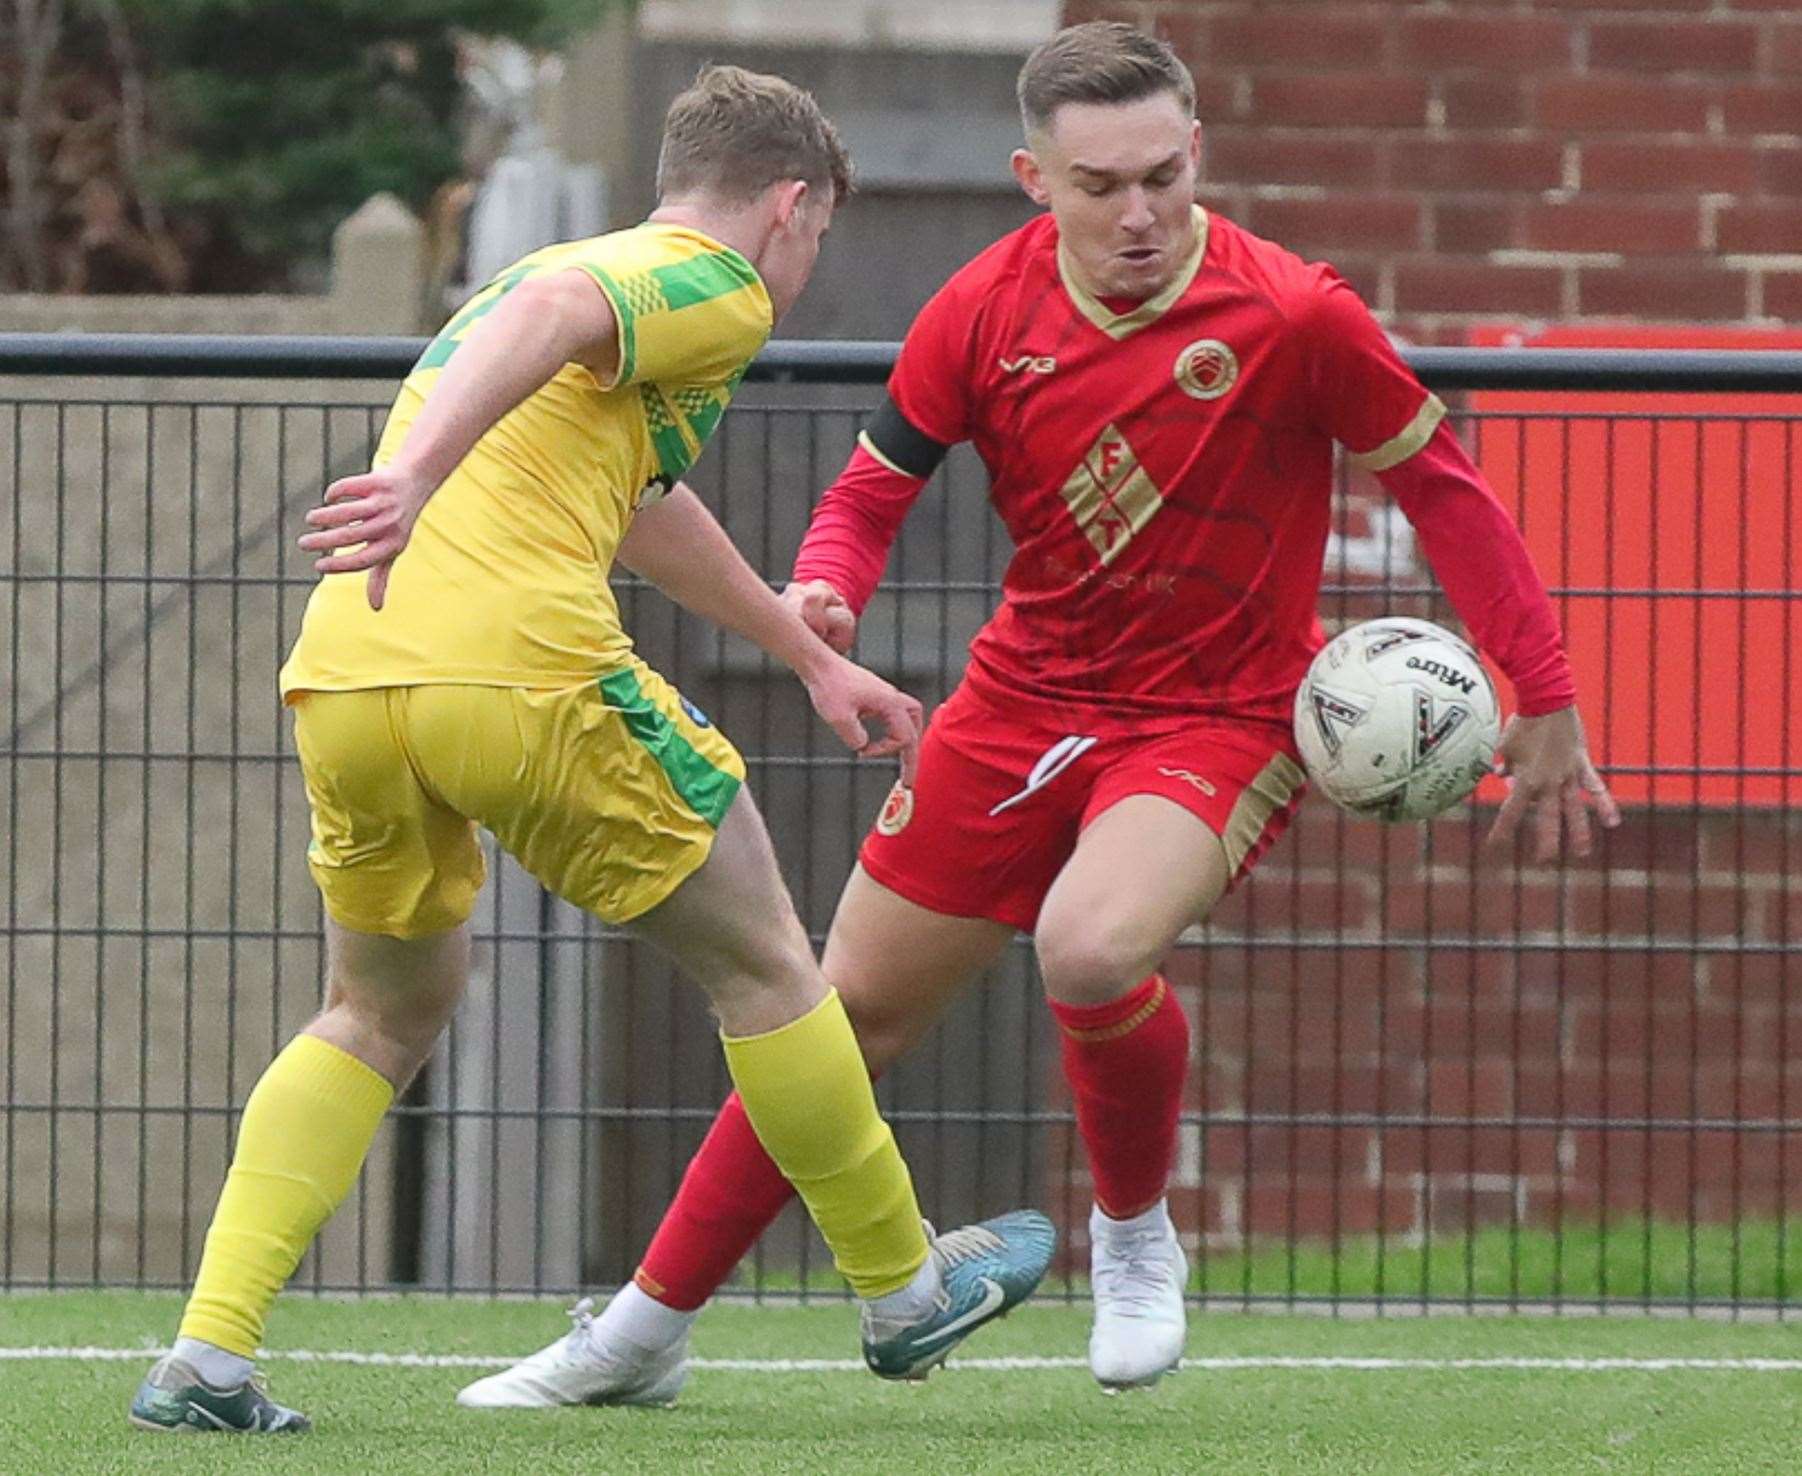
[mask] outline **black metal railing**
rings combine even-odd
[[[1310,803],[1273,854],[1169,964],[1197,1040],[1172,1205],[1193,1246],[1194,1294],[1214,1304],[1790,1306],[1802,1264],[1790,1241],[1802,1180],[1789,1042],[1802,1037],[1797,981],[1802,601],[1802,354],[1419,349],[1409,351],[1525,531],[1565,619],[1593,740],[1628,813],[1592,860],[1543,868],[1478,849],[1495,797],[1427,827],[1379,828]],[[0,336],[0,641],[5,940],[0,1006],[0,1286],[180,1286],[192,1272],[237,1110],[265,1061],[316,1006],[321,964],[318,904],[303,862],[308,820],[274,679],[312,580],[292,535],[325,480],[365,463],[416,341]],[[449,1040],[383,1131],[360,1189],[303,1266],[303,1286],[564,1292],[625,1277],[727,1084],[699,998],[650,956],[501,865],[479,910],[477,981]],[[882,1085],[930,1213],[946,1221],[1024,1201],[1049,1205],[1076,1241],[1061,1289],[1077,1289],[1087,1189],[1025,940]],[[742,747],[804,917],[819,935],[889,775],[844,756],[764,659],[627,582],[621,604],[646,656],[711,711]],[[771,344],[693,479],[758,567],[779,578],[892,359],[891,344]],[[958,453],[921,499],[862,627],[861,657],[935,702],[956,682],[968,638],[992,606],[1008,550],[973,457]],[[1411,534],[1374,486],[1344,474],[1322,599],[1329,623],[1391,609],[1451,619]],[[760,1294],[838,1294],[820,1249],[791,1215],[734,1282]]]

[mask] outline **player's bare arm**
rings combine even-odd
[[[748,639],[796,673],[806,687],[816,711],[848,747],[865,758],[900,754],[904,778],[911,784],[923,722],[920,703],[881,678],[845,659],[751,568],[714,517],[691,489],[679,483],[666,498],[638,512],[616,555],[624,566],[650,581],[681,606]],[[865,722],[873,718],[883,726],[883,735],[872,740]]]
[[[1620,812],[1590,757],[1580,716],[1575,705],[1537,716],[1516,716],[1508,722],[1497,751],[1511,789],[1491,828],[1487,843],[1498,848],[1511,844],[1523,821],[1530,816],[1535,860],[1546,863],[1557,856],[1562,834],[1577,856],[1588,856],[1592,847],[1591,811],[1606,829],[1620,824]]]
[[[498,421],[570,363],[583,364],[605,385],[618,373],[618,334],[613,312],[599,286],[584,272],[570,270],[523,282],[474,328],[448,363],[394,459],[386,466],[335,481],[326,491],[322,505],[306,514],[311,531],[300,538],[299,547],[317,555],[314,568],[324,574],[369,570],[368,597],[372,608],[382,608],[390,567],[406,545],[421,508],[481,438]]]

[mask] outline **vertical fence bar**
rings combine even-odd
[[[1791,888],[1785,888],[1779,895],[1777,920],[1773,936],[1786,945],[1776,958],[1776,992],[1779,1050],[1776,1102],[1779,1127],[1776,1133],[1776,1199],[1775,1296],[1781,1310],[1790,1302],[1788,1281],[1790,1108],[1789,1073],[1785,1068],[1790,1040],[1790,947],[1796,936],[1791,926]],[[1795,503],[1802,490],[1797,477],[1797,444],[1802,424],[1790,422],[1783,424],[1783,466],[1781,562],[1778,567],[1777,588],[1788,586],[1795,564]],[[1780,716],[1782,776],[1779,784],[1784,822],[1781,826],[1779,875],[1795,876],[1791,846],[1793,828],[1788,822],[1794,772],[1794,711],[1786,697]],[[1794,670],[1794,589],[1789,589],[1780,613],[1782,668],[1786,673]]]
[[[58,1281],[59,1206],[55,1190],[55,1167],[59,1160],[61,1113],[61,1026],[63,935],[63,878],[65,847],[65,738],[63,702],[56,699],[53,717],[53,804],[51,866],[53,889],[50,906],[52,937],[51,997],[48,1046],[49,1078],[48,1161],[53,1168],[44,1185],[48,1220],[46,1284],[54,1289]],[[59,680],[65,665],[67,559],[66,406],[58,404],[56,418],[54,586],[56,590],[53,647],[53,670]]]
[[[142,748],[138,896],[140,934],[138,942],[137,1095],[135,1161],[135,1272],[132,1284],[142,1288],[147,1282],[147,1251],[150,1041],[153,915],[150,888],[155,762],[153,752],[155,733],[152,718],[154,691],[154,593],[156,578],[155,508],[157,501],[156,452],[156,405],[146,406],[146,460],[143,487],[144,572],[138,614],[144,633],[139,739]]]
[[[1655,1008],[1659,978],[1655,954],[1649,947],[1644,957],[1641,1027],[1641,1099],[1640,1256],[1640,1301],[1648,1311],[1654,1298],[1652,1285],[1654,1208],[1653,1191],[1657,1134],[1653,1104],[1656,1099],[1655,1053],[1648,1047],[1656,1027]],[[1662,494],[1664,475],[1662,419],[1649,419],[1651,453],[1650,522],[1647,583],[1652,592],[1649,615],[1651,651],[1659,651],[1662,578],[1659,531],[1663,520]],[[1646,708],[1648,769],[1647,825],[1656,823],[1660,751],[1655,697],[1648,689]],[[1643,908],[1649,944],[1659,932],[1654,873],[1649,866],[1645,871]]]
[[[1734,717],[1736,736],[1733,829],[1734,875],[1746,877],[1746,838],[1749,819],[1749,798],[1745,772],[1747,768],[1749,631],[1753,577],[1750,561],[1751,422],[1743,417],[1737,421],[1736,485],[1738,510],[1737,568],[1740,599],[1735,602],[1737,652]],[[1734,1027],[1732,1047],[1733,1078],[1731,1116],[1735,1126],[1730,1135],[1730,1258],[1728,1295],[1738,1321],[1743,1290],[1744,1125],[1748,1115],[1746,1089],[1748,1035],[1746,1029],[1744,952],[1736,949],[1730,960],[1711,959],[1708,965],[1710,994],[1719,997],[1717,969],[1731,962]],[[1735,889],[1735,936],[1742,950],[1747,937],[1746,890],[1743,885]],[[1787,750],[1779,761],[1788,765]]]
[[[1691,819],[1699,838],[1706,820],[1702,774],[1704,759],[1702,708],[1704,699],[1703,625],[1708,611],[1703,551],[1706,492],[1706,421],[1695,424],[1695,450],[1693,466],[1692,589],[1689,612],[1691,632],[1691,676],[1697,696],[1691,715]],[[1693,1312],[1698,1294],[1698,1209],[1699,1139],[1695,1122],[1701,1114],[1700,1083],[1701,1065],[1699,992],[1693,985],[1687,992],[1687,1116],[1690,1123],[1685,1130],[1686,1195],[1686,1241],[1685,1296]],[[1702,961],[1696,948],[1700,933],[1700,877],[1691,875],[1689,891],[1690,978],[1697,979]]]
[[[200,406],[190,406],[189,473],[187,492],[186,674],[188,678],[185,707],[183,817],[182,834],[188,862],[183,869],[183,912],[181,980],[182,1026],[180,1038],[182,1066],[180,1132],[181,1195],[179,1212],[180,1234],[179,1276],[186,1277],[193,1271],[192,1238],[194,1083],[194,979],[196,912],[196,878],[192,859],[199,843],[196,824],[198,631],[200,624],[199,514],[200,496]]]
[[[106,1031],[107,885],[106,861],[109,849],[99,833],[108,813],[107,779],[110,762],[108,718],[109,703],[105,675],[108,655],[109,553],[110,540],[106,510],[106,488],[110,485],[112,405],[100,405],[99,484],[95,501],[96,572],[96,664],[101,674],[96,696],[94,883],[94,1023],[92,1115],[90,1282],[100,1283],[104,1168],[104,1043]]]
[[[1604,953],[1600,967],[1601,984],[1597,1116],[1607,1119],[1616,1088],[1612,1069],[1615,1053],[1615,954]],[[1613,1202],[1613,1148],[1616,1136],[1604,1130],[1597,1132],[1597,1268],[1597,1306],[1607,1302],[1608,1277],[1609,1211]],[[1602,448],[1602,481],[1612,507],[1615,495],[1616,416],[1608,415],[1604,424],[1606,439]],[[1606,652],[1615,652],[1615,598],[1611,592],[1602,609],[1602,646]],[[1602,542],[1602,589],[1616,590],[1615,541],[1605,538]],[[1605,873],[1602,879],[1602,936],[1612,935],[1615,888]],[[1604,697],[1602,704],[1602,753],[1613,752],[1616,730],[1614,705]],[[1613,695],[1613,655],[1601,660],[1605,692]],[[1644,583],[1651,587],[1651,572],[1648,568]]]
[[[12,407],[11,508],[11,548],[8,727],[8,812],[11,819],[7,840],[7,979],[4,1048],[7,1106],[19,1102],[18,1053],[21,893],[19,878],[20,803],[22,655],[21,614],[24,604],[24,405],[16,402]],[[0,1210],[0,1285],[11,1285],[15,1279],[15,1245],[18,1198],[18,1157],[17,1112],[10,1110],[4,1114],[5,1163],[4,1206]]]

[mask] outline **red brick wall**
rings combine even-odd
[[[1790,813],[1696,815],[1681,809],[1632,811],[1590,864],[1519,869],[1473,858],[1472,845],[1489,816],[1391,830],[1340,821],[1324,808],[1309,812],[1252,885],[1216,913],[1215,926],[1256,944],[1188,950],[1174,966],[1198,1030],[1193,1105],[1214,1114],[1386,1114],[1434,1121],[1435,1127],[1209,1127],[1203,1160],[1191,1150],[1186,1222],[1220,1234],[1323,1231],[1458,1229],[1469,1219],[1536,1224],[1608,1214],[1712,1219],[1773,1214],[1780,1196],[1802,1205],[1802,1143],[1769,1132],[1601,1130],[1584,1121],[1645,1118],[1735,1123],[1791,1117],[1802,1104],[1802,1009],[1788,1003],[1794,962],[1780,950],[1802,942],[1802,891],[1792,873],[1802,854],[1802,831]],[[1365,946],[1311,952],[1283,947],[1284,936],[1329,940],[1338,934]],[[1463,1127],[1471,1119],[1550,1120],[1545,1126]]]
[[[1470,321],[1561,319],[1765,323],[1802,318],[1802,7],[1770,0],[1522,0],[1518,3],[1222,3],[1205,0],[1065,0],[1066,19],[1124,18],[1168,36],[1196,74],[1206,150],[1204,202],[1258,232],[1339,266],[1387,321],[1421,339],[1455,340]]]

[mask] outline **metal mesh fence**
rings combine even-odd
[[[1426,827],[1379,827],[1310,802],[1272,855],[1179,949],[1167,970],[1196,1028],[1172,1211],[1192,1247],[1192,1291],[1212,1304],[1670,1306],[1782,1309],[1796,1298],[1790,1223],[1802,1189],[1788,1047],[1802,1020],[1793,989],[1801,916],[1793,794],[1802,735],[1796,506],[1802,479],[1802,398],[1695,402],[1619,373],[1583,395],[1481,387],[1483,356],[1469,355],[1454,416],[1481,465],[1521,521],[1564,617],[1593,741],[1628,815],[1591,861],[1547,867],[1479,851],[1497,795]],[[0,556],[5,942],[0,1001],[0,1287],[181,1286],[192,1272],[242,1102],[265,1062],[316,1008],[321,973],[320,909],[304,864],[308,814],[274,680],[313,578],[292,537],[325,480],[367,463],[389,394],[385,383],[0,380]],[[472,994],[439,1053],[384,1127],[359,1188],[301,1267],[302,1287],[562,1293],[627,1277],[728,1083],[701,997],[654,957],[498,863],[479,908]],[[1047,1205],[1068,1231],[1062,1292],[1079,1291],[1089,1188],[1025,938],[880,1087],[928,1209],[942,1224],[1026,1202]],[[643,653],[735,737],[803,915],[818,938],[891,773],[846,757],[762,656],[627,584],[621,605]],[[987,508],[980,465],[960,454],[937,477],[907,525],[861,633],[860,657],[934,704],[956,684],[969,638],[993,606],[1008,542]],[[782,572],[875,391],[829,383],[749,385],[693,479],[758,568]],[[1343,479],[1322,608],[1329,625],[1390,610],[1452,621],[1408,528],[1371,484]],[[791,1210],[732,1283],[760,1295],[841,1295],[826,1256]]]

